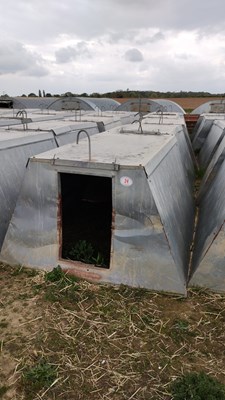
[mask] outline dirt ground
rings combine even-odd
[[[62,274],[59,267],[50,274],[27,269],[0,264],[0,399],[27,400],[43,399],[82,400],[144,400],[171,400],[170,384],[178,377],[191,371],[204,372],[225,384],[225,333],[224,329],[225,315],[225,299],[223,295],[196,288],[189,290],[187,298],[166,294],[155,293],[142,289],[134,289],[123,286],[95,285],[82,280],[77,281]]]

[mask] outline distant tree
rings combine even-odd
[[[51,93],[46,93],[45,97],[52,97]]]
[[[38,97],[42,97],[42,94],[40,88],[39,90],[38,94],[39,92]]]
[[[101,95],[97,92],[95,92],[91,94],[90,93],[90,97],[97,98],[101,98]]]
[[[22,94],[21,98],[22,97],[27,97],[26,94]]]
[[[73,95],[73,93],[71,92],[67,92],[63,95],[66,97],[72,97]]]
[[[27,97],[37,97],[35,93],[31,93],[27,95],[29,96]]]
[[[47,96],[45,95],[45,91],[43,89],[43,97]]]

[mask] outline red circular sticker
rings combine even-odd
[[[133,183],[133,180],[129,177],[125,176],[122,176],[120,179],[121,186],[122,185],[126,187],[130,187]]]

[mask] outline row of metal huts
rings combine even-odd
[[[23,265],[36,268],[51,269],[58,265],[76,275],[97,282],[121,283],[136,287],[143,287],[155,290],[186,294],[188,285],[195,285],[225,292],[225,236],[224,231],[225,209],[225,175],[224,171],[225,139],[225,113],[200,115],[190,141],[183,113],[167,112],[161,108],[155,112],[137,113],[133,111],[97,110],[58,110],[28,109],[20,111],[1,109],[0,117],[0,259],[12,265]],[[200,186],[196,191],[196,170],[203,175]]]

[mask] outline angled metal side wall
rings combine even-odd
[[[190,285],[196,285],[210,288],[214,290],[218,290],[225,291],[225,236],[224,231],[225,209],[225,163],[223,162],[221,166],[209,187],[201,198],[199,206],[199,217],[195,239],[192,267],[192,276],[190,281]]]
[[[163,227],[169,243],[171,253],[181,281],[185,284],[187,280],[190,249],[193,233],[195,209],[192,192],[192,177],[188,175],[182,158],[179,151],[177,143],[162,161],[159,166],[149,177],[149,184],[162,221]]]
[[[56,147],[56,143],[49,133],[49,139],[47,140],[40,139],[40,141],[27,143],[15,146],[11,145],[13,147],[4,148],[0,149],[0,250],[2,245],[8,226],[14,210],[24,175],[26,169],[26,165],[30,157],[36,153],[43,152]]]
[[[212,118],[208,120],[204,117],[200,117],[202,118],[199,121],[199,123],[198,128],[193,137],[192,146],[193,144],[193,149],[196,151],[200,150],[203,145],[208,134],[212,126],[213,122]]]
[[[116,178],[117,182],[116,189],[116,207],[115,228],[113,245],[114,249],[113,255],[112,278],[111,282],[124,283],[133,286],[137,286],[149,288],[153,290],[161,290],[173,292],[185,293],[185,283],[180,277],[170,251],[170,247],[165,234],[161,219],[155,204],[155,199],[153,197],[144,169],[132,171],[120,171]],[[133,185],[128,188],[124,187],[119,183],[124,174],[132,179]]]
[[[13,216],[6,237],[2,250],[3,259],[10,263],[15,264],[21,263],[21,264],[33,267],[50,268],[54,267],[58,256],[58,242],[57,223],[58,201],[58,178],[57,173],[53,170],[49,164],[41,164],[31,161],[26,171],[25,177]]]
[[[199,163],[202,168],[207,168],[213,156],[217,149],[225,134],[225,122],[223,121],[214,121],[209,132],[201,149],[199,155]]]
[[[202,114],[199,118],[196,125],[193,133],[192,138],[193,149],[196,151],[200,150],[203,145],[212,126],[215,120],[219,120],[223,121],[225,118],[225,114],[217,114],[211,113],[213,114]]]

